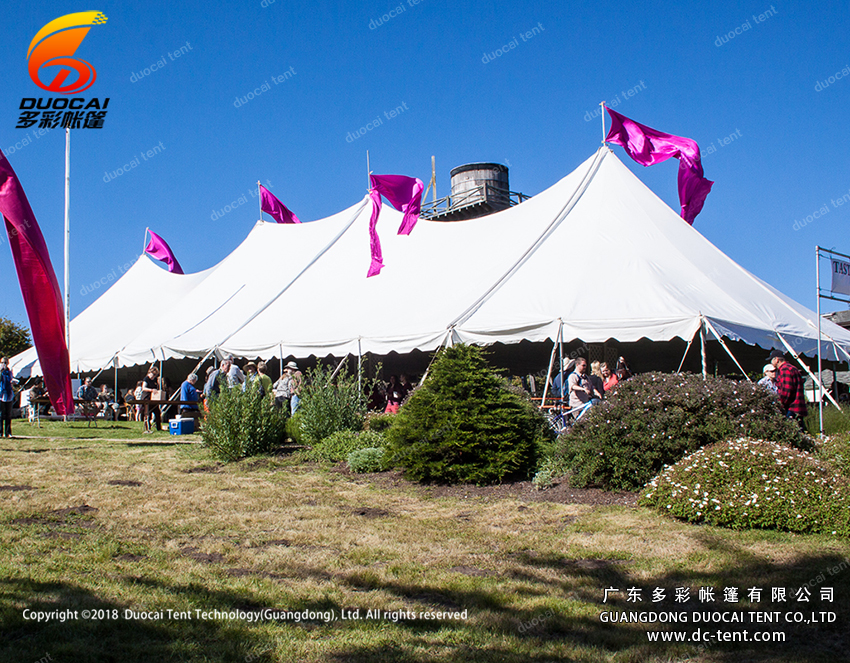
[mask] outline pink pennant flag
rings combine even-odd
[[[168,265],[168,271],[178,274],[184,273],[168,244],[162,238],[152,231],[148,230],[151,239],[145,248],[145,253],[147,253],[157,260],[164,262]]]
[[[64,308],[58,283],[42,233],[21,185],[11,165],[0,150],[0,210],[5,220],[5,225],[31,329],[33,339],[50,399],[57,415],[70,415],[75,411],[70,376],[70,363],[65,334]]]
[[[612,121],[612,125],[605,141],[623,146],[627,153],[639,164],[648,166],[660,163],[672,157],[679,159],[678,187],[682,218],[692,225],[696,217],[702,209],[706,198],[714,182],[705,179],[701,163],[699,147],[694,140],[665,133],[640,124],[606,107]]]
[[[371,186],[370,195],[373,205],[373,209],[369,227],[371,252],[371,264],[366,278],[379,274],[383,266],[381,248],[376,229],[376,225],[382,206],[381,196],[385,197],[390,204],[404,215],[397,234],[408,236],[418,221],[421,208],[421,198],[424,188],[423,182],[417,178],[413,178],[397,175],[370,175]]]
[[[293,213],[276,197],[263,186],[259,185],[261,200],[261,210],[269,214],[279,223],[301,223],[297,216]]]

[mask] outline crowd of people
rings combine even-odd
[[[552,382],[552,396],[565,402],[574,421],[578,420],[593,406],[604,400],[606,394],[620,382],[629,378],[632,374],[624,358],[620,356],[613,372],[607,362],[594,361],[590,365],[590,373],[588,373],[588,360],[582,356],[565,363],[563,370],[558,373]]]
[[[225,357],[219,366],[207,369],[205,381],[200,389],[198,374],[190,373],[180,386],[177,407],[181,418],[194,418],[199,431],[200,421],[210,399],[219,394],[222,385],[248,387],[256,383],[258,393],[279,408],[286,408],[291,415],[299,409],[304,377],[295,361],[286,364],[279,379],[275,382],[269,377],[266,363],[249,361],[241,369],[231,357]],[[93,415],[115,420],[126,405],[128,419],[143,420],[145,431],[162,430],[162,403],[167,400],[170,389],[167,380],[161,377],[157,366],[151,366],[142,380],[124,394],[119,391],[115,394],[106,383],[96,389],[91,378],[86,378],[75,395],[78,402],[88,405]],[[609,391],[632,375],[624,358],[620,356],[613,371],[608,363],[595,361],[588,365],[587,358],[579,357],[569,361],[551,382],[551,395],[566,404],[574,420],[580,419],[590,408],[604,400]],[[795,421],[803,428],[807,410],[803,378],[799,370],[787,361],[783,352],[775,350],[770,353],[758,385],[775,395],[785,416]],[[376,383],[369,395],[368,409],[388,413],[397,413],[414,388],[407,376],[392,374],[387,383]],[[0,435],[11,438],[11,422],[18,381],[13,376],[6,357],[0,359]],[[22,395],[21,406],[47,414],[46,393],[41,379],[36,379]],[[155,401],[156,405],[145,406],[145,401]]]

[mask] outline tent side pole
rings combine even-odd
[[[198,363],[191,372],[196,374],[199,369],[208,358],[215,352],[216,348],[215,347],[209,351]]]
[[[544,408],[548,392],[552,368],[554,363],[555,355],[561,336],[561,329],[563,322],[559,320],[559,329],[554,341],[547,372],[546,379],[544,385],[544,391],[541,402],[540,409]]]
[[[748,382],[753,382],[752,381],[741,366],[740,364],[732,353],[716,330],[707,318],[705,321],[709,329],[727,353],[731,357],[738,368],[742,373]]]
[[[696,337],[697,333],[696,333],[690,338],[688,342],[683,356],[679,366],[675,374],[679,374],[681,371],[691,346],[695,337]]]
[[[701,318],[700,329],[701,351],[702,371],[702,375],[704,379],[707,377],[707,367],[706,344],[706,337],[705,330],[704,319]]]
[[[563,379],[564,365],[563,342],[563,322],[561,321],[559,326],[558,337],[559,356],[560,364],[560,373],[559,373],[561,381],[561,402],[559,407],[559,411],[563,412],[564,388]]]
[[[800,358],[798,354],[783,336],[777,332],[777,336],[801,366],[812,379],[814,383],[818,384],[820,387],[821,393],[825,394],[840,412],[841,408],[839,405],[828,391],[824,391],[818,379],[808,367]]]
[[[818,347],[818,373],[820,389],[820,396],[818,405],[819,413],[819,435],[823,435],[824,430],[823,423],[823,405],[822,368],[821,339],[822,335],[821,328],[821,299],[820,276],[819,269],[820,247],[816,245],[816,263],[817,315]]]
[[[329,379],[329,382],[333,380],[337,375],[345,362],[346,362],[350,354],[346,354],[342,359],[333,372]]]

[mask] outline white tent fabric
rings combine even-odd
[[[212,350],[244,357],[296,357],[431,350],[450,342],[484,343],[554,340],[562,326],[564,340],[580,339],[586,342],[691,339],[703,324],[725,337],[769,348],[786,349],[779,335],[798,353],[817,353],[816,315],[737,265],[659,199],[607,148],[603,148],[554,186],[515,207],[477,220],[443,223],[421,220],[409,237],[395,235],[402,215],[385,204],[378,222],[386,266],[378,277],[365,278],[369,263],[368,227],[371,208],[367,200],[326,219],[293,226],[259,222],[241,245],[213,269],[179,278],[153,266],[146,257],[139,261],[177,283],[156,319],[144,320],[146,311],[127,312],[127,324],[118,322],[139,292],[133,269],[72,323],[72,359],[83,370],[96,370],[117,355],[120,365],[135,365],[157,358],[202,357]],[[850,355],[850,332],[823,320],[823,357],[845,361]],[[579,256],[589,250],[609,257],[616,270],[599,269]],[[77,344],[73,325],[83,318],[91,345]],[[115,321],[115,328],[98,334],[103,321]]]
[[[147,327],[158,327],[173,303],[179,300],[207,277],[213,269],[186,275],[173,274],[157,266],[148,256],[143,254],[122,276],[91,305],[70,322],[70,340],[71,372],[98,371],[112,365],[113,359],[135,335]],[[35,349],[31,348],[11,359],[11,366],[16,376],[42,375]],[[142,361],[152,361],[153,355],[150,351]],[[153,298],[155,306],[147,305]]]

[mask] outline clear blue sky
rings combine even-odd
[[[640,123],[697,140],[704,152],[705,175],[717,183],[694,227],[741,265],[805,305],[814,308],[814,248],[816,244],[850,254],[850,203],[838,208],[830,202],[850,192],[847,116],[850,99],[850,77],[837,79],[819,92],[815,87],[849,65],[850,5],[846,2],[679,2],[599,3],[402,0],[363,2],[247,1],[216,4],[206,2],[78,3],[7,1],[0,33],[0,56],[4,65],[0,143],[21,179],[46,238],[60,283],[63,278],[63,202],[64,140],[61,128],[12,150],[32,130],[15,129],[21,97],[51,96],[30,81],[25,61],[30,40],[50,20],[71,12],[101,10],[109,21],[92,29],[76,54],[97,68],[97,83],[80,96],[111,98],[104,129],[72,131],[72,185],[71,312],[76,316],[99,295],[90,285],[140,256],[147,225],[169,242],[187,272],[208,268],[241,243],[258,217],[257,202],[247,194],[259,178],[304,221],[323,218],[357,202],[366,192],[365,150],[370,150],[373,171],[430,178],[430,156],[436,155],[439,195],[449,192],[449,169],[466,162],[493,161],[510,165],[511,189],[534,195],[559,180],[595,151],[601,139],[601,120],[587,118],[603,99]],[[0,315],[28,324],[5,234],[0,245]],[[678,210],[675,161],[643,169],[614,145],[614,152],[669,205]],[[158,154],[107,183],[103,178],[158,145]],[[345,137],[378,117],[384,122],[351,142]],[[210,215],[242,197],[249,201],[214,221]],[[266,83],[269,88],[237,109],[233,102]],[[163,58],[167,64],[135,81],[130,79]],[[516,45],[487,63],[482,60],[513,40]],[[139,293],[140,305],[155,305],[156,293]],[[804,227],[793,228],[825,206],[827,211]],[[598,247],[587,246],[588,259],[603,259]],[[406,110],[391,120],[383,114],[399,106]],[[271,79],[290,71],[279,85]]]

